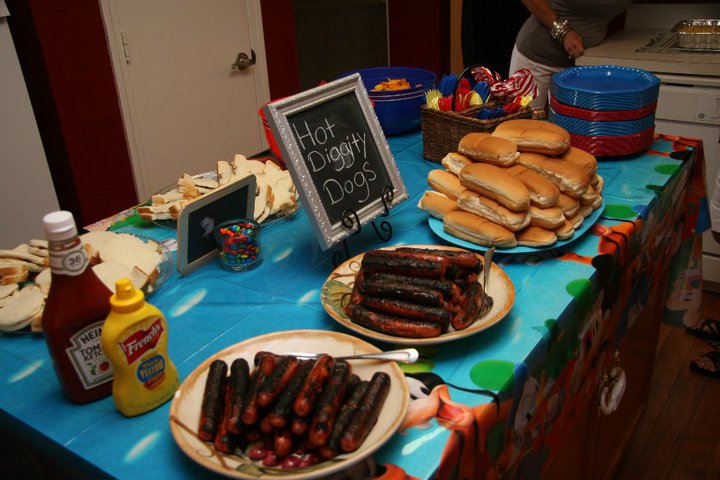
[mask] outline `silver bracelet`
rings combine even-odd
[[[571,29],[567,20],[558,20],[556,19],[553,23],[550,30],[551,37],[556,40],[561,41],[563,38]]]

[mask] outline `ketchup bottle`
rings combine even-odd
[[[52,280],[42,319],[43,331],[58,379],[67,397],[74,403],[85,403],[96,400],[111,394],[113,376],[111,366],[101,347],[101,329],[110,309],[109,300],[112,292],[102,283],[89,266],[88,258],[71,213],[66,211],[56,211],[46,215],[43,220],[48,241]]]

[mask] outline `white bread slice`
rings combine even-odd
[[[34,280],[35,284],[39,287],[45,296],[47,297],[50,289],[52,276],[50,268],[46,268],[37,275]]]
[[[25,274],[29,271],[29,264],[27,262],[17,261],[10,259],[8,260],[0,259],[0,277],[12,276],[16,275]]]
[[[0,300],[4,299],[12,295],[17,291],[19,290],[19,286],[15,283],[14,284],[4,285],[0,285]]]
[[[0,299],[0,308],[1,308],[13,301],[15,296],[19,294],[20,291],[19,286],[16,282],[12,284],[8,285],[2,285],[2,287],[7,287],[12,286],[17,287],[13,293],[5,297]]]
[[[108,262],[115,262],[124,264],[130,267],[136,266],[148,274],[154,271],[158,266],[161,259],[155,245],[151,243],[147,244],[141,239],[128,234],[116,234],[116,238],[105,244],[100,250],[100,258],[103,263]]]
[[[148,276],[142,272],[136,267],[126,265],[126,264],[115,262],[104,262],[92,267],[95,274],[111,292],[115,292],[115,283],[122,278],[129,278],[132,282],[136,289],[142,289],[148,281]]]
[[[4,306],[0,311],[0,330],[9,331],[13,331],[21,329],[30,324],[33,318],[44,305],[45,299],[39,287],[31,285],[24,288],[14,296],[13,301]]]
[[[221,160],[217,162],[217,171],[218,185],[221,186],[229,184],[234,173],[233,168],[228,161]]]
[[[25,251],[19,250],[0,250],[0,258],[6,258],[23,260],[34,263],[41,266],[46,266],[50,263],[47,257],[41,257]]]
[[[158,194],[152,195],[151,199],[151,203],[155,205],[166,203],[172,203],[183,199],[183,193],[177,189],[173,189],[164,194]]]
[[[36,247],[39,248],[48,249],[48,241],[43,239],[31,239],[29,242],[30,246]]]

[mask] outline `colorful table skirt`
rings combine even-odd
[[[666,320],[690,326],[698,321],[700,233],[708,227],[701,143],[691,139],[659,135],[646,153],[599,162],[599,173],[604,179],[605,210],[597,223],[580,238],[560,249],[533,254],[495,255],[495,261],[504,269],[516,288],[516,301],[508,316],[492,328],[456,341],[422,348],[420,362],[403,367],[413,395],[406,418],[399,432],[370,458],[354,468],[354,475],[384,478],[492,478],[517,476],[518,472],[540,472],[558,449],[576,411],[589,401],[612,351],[649,301],[667,286]],[[330,318],[320,303],[320,290],[333,266],[334,251],[321,251],[304,210],[296,214],[263,228],[263,263],[255,269],[239,273],[226,271],[215,261],[182,278],[175,271],[164,286],[148,299],[166,314],[169,326],[169,351],[183,379],[213,353],[256,335],[299,328],[349,332]],[[0,335],[0,424],[30,445],[56,458],[72,459],[72,467],[98,477],[103,474],[119,478],[213,478],[217,475],[192,462],[176,445],[169,431],[169,403],[140,417],[126,418],[115,410],[111,397],[86,405],[72,405],[62,396],[43,338],[32,335]],[[389,139],[390,147],[411,198],[391,211],[392,238],[384,244],[369,227],[347,241],[350,256],[378,246],[402,244],[447,244],[428,229],[427,215],[415,206],[426,188],[426,174],[439,165],[422,159],[422,137],[417,133]],[[131,210],[96,226],[145,235],[172,244],[175,230],[138,221]],[[496,393],[498,402],[484,393],[485,389]],[[393,345],[376,343],[385,350]]]

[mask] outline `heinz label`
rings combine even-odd
[[[60,251],[52,251],[49,261],[52,272],[56,274],[75,276],[82,274],[88,265],[89,261],[82,242],[78,241],[76,245],[68,249]]]
[[[147,329],[140,329],[119,342],[120,347],[125,356],[128,366],[136,361],[145,353],[155,348],[159,341],[164,330],[161,319],[157,318]]]
[[[113,376],[111,365],[104,353],[101,344],[101,336],[103,321],[99,321],[88,326],[76,333],[69,339],[71,346],[65,350],[73,366],[85,389],[87,390],[112,380]]]

